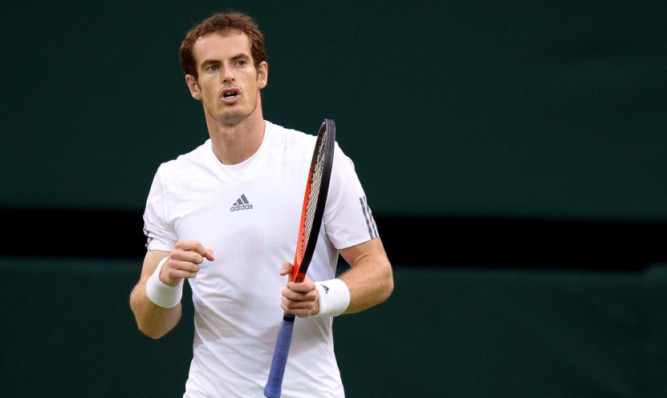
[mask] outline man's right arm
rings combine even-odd
[[[170,286],[177,286],[182,280],[195,277],[204,258],[213,261],[212,251],[203,247],[202,243],[195,241],[178,241],[172,252],[156,251],[148,251],[145,257],[139,282],[132,291],[130,298],[130,305],[135,317],[138,327],[141,332],[154,339],[159,339],[173,329],[180,320],[182,312],[182,307],[180,302],[172,308],[164,308],[154,303],[148,296],[146,287],[150,279],[161,261],[165,260],[159,276],[160,282]]]
[[[161,260],[169,255],[169,252],[155,251],[148,251],[145,257],[139,282],[134,288],[130,297],[130,305],[135,317],[138,327],[141,332],[154,339],[158,339],[168,333],[179,322],[182,312],[182,308],[180,302],[176,307],[170,308],[164,308],[157,305],[148,298],[146,290],[146,284]]]

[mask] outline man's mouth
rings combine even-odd
[[[238,98],[240,94],[239,90],[237,89],[226,89],[221,92],[221,96],[220,97],[223,101],[228,102],[232,102]]]

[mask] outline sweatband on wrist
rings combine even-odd
[[[171,286],[166,284],[160,280],[159,276],[161,272],[162,268],[168,257],[161,260],[156,269],[147,282],[146,287],[146,293],[151,302],[159,306],[165,308],[172,308],[178,305],[181,301],[183,288],[183,279],[175,286]]]
[[[345,312],[349,305],[350,299],[350,293],[346,283],[339,279],[332,279],[327,281],[315,282],[315,283],[319,296],[319,311],[314,317],[337,316]]]

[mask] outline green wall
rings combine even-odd
[[[655,398],[667,396],[667,312],[667,264],[657,264],[640,273],[524,270],[472,268],[451,269],[398,266],[395,273],[396,291],[388,302],[365,313],[340,317],[335,322],[336,349],[348,397],[529,397],[610,397]],[[186,299],[182,323],[163,339],[154,341],[137,332],[128,303],[129,293],[138,277],[140,264],[132,261],[0,258],[5,293],[0,305],[2,312],[2,374],[0,387],[5,397],[181,397],[191,356],[192,328],[192,305]]]
[[[641,258],[649,241],[658,243],[667,218],[667,23],[665,2],[553,1],[523,2],[476,1],[364,2],[248,1],[156,2],[67,0],[54,2],[28,0],[3,4],[0,20],[2,90],[0,94],[0,209],[9,239],[0,254],[3,282],[0,392],[11,397],[180,397],[191,356],[191,305],[186,301],[186,320],[166,338],[154,342],[137,332],[128,303],[129,292],[139,276],[141,258],[109,259],[139,231],[122,215],[140,215],[156,167],[207,139],[200,105],[189,97],[178,63],[177,49],[187,29],[212,12],[232,7],[255,16],[266,35],[271,77],[263,98],[266,119],[314,134],[324,116],[337,120],[339,143],[354,160],[376,217],[398,217],[413,226],[426,219],[466,242],[457,252],[528,253],[537,262],[514,269],[506,260],[483,256],[499,268],[426,267],[396,264],[396,292],[388,303],[359,315],[340,317],[335,324],[337,351],[349,397],[667,397],[667,295],[667,265],[659,264],[631,273],[606,268],[594,255],[600,247],[610,257],[620,248]],[[609,248],[580,233],[590,220],[611,223],[629,237],[633,223],[656,225],[626,242],[602,239]],[[574,249],[589,248],[580,263],[591,258],[590,272],[544,264],[548,256],[576,260]],[[546,220],[539,230],[494,228],[493,219]],[[392,251],[404,250],[406,228],[394,227]],[[453,247],[442,253],[435,244],[430,256],[451,264]],[[68,232],[62,218],[71,211],[78,230]],[[575,220],[560,230],[549,222]],[[70,242],[90,242],[83,252]],[[59,220],[58,225],[44,225],[44,220]]]
[[[277,123],[314,133],[323,117],[336,118],[341,146],[354,158],[376,215],[527,217],[667,221],[667,112],[667,23],[665,2],[554,1],[522,2],[475,1],[363,2],[250,1],[222,2],[103,2],[67,0],[62,2],[28,1],[6,3],[0,18],[3,86],[0,155],[1,207],[49,207],[142,210],[156,165],[194,147],[207,138],[200,106],[189,97],[178,62],[178,46],[188,28],[212,12],[232,7],[253,14],[266,34],[270,68],[269,85],[265,91],[265,117]]]

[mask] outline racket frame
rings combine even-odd
[[[290,279],[298,283],[303,282],[317,243],[326,204],[335,148],[335,121],[325,118],[319,130],[312,157],[305,191],[294,263]],[[265,398],[280,398],[283,379],[292,338],[295,318],[294,314],[284,313],[283,319],[277,338],[268,379],[264,391]],[[319,190],[310,233],[306,238],[306,220],[310,203],[315,170],[320,152],[320,147],[325,151]]]

